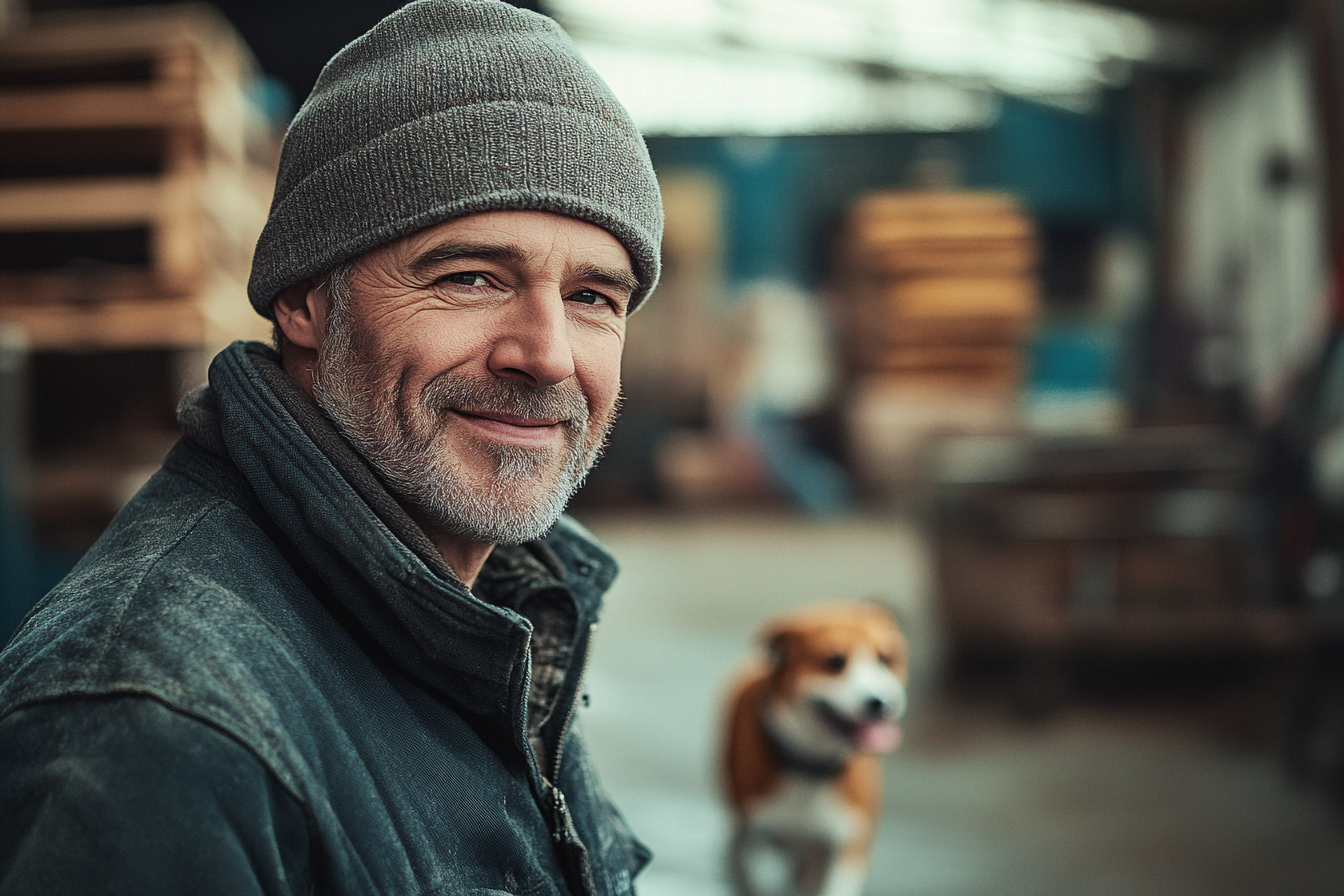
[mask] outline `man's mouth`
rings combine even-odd
[[[504,412],[479,410],[467,411],[453,408],[449,412],[493,440],[509,442],[526,447],[538,447],[551,445],[569,421],[545,417],[527,417]]]

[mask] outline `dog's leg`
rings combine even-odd
[[[867,878],[867,857],[841,853],[831,865],[822,886],[818,892],[818,896],[861,896]]]
[[[736,896],[793,896],[789,889],[792,872],[791,859],[772,838],[760,831],[741,826],[735,833],[730,847],[729,864],[730,879]]]
[[[729,852],[729,873],[734,892],[739,896],[822,896],[833,867],[836,854],[831,844],[817,838],[789,836],[750,828],[739,828],[735,833]]]
[[[794,860],[792,880],[792,893],[798,896],[822,896],[827,881],[836,858],[836,851],[831,843],[818,839],[805,839],[792,845],[790,851]]]
[[[735,828],[730,844],[727,856],[727,868],[730,885],[735,896],[756,896],[752,888],[747,869],[748,834],[744,827],[740,825]]]

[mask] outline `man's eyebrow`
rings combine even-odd
[[[611,268],[590,264],[576,265],[570,272],[573,278],[594,282],[627,292],[631,295],[639,289],[640,284],[631,271],[621,268]]]
[[[433,246],[416,256],[409,264],[410,270],[417,275],[426,275],[442,263],[466,258],[506,262],[518,264],[525,260],[526,254],[520,247],[508,244],[482,244],[451,242]]]

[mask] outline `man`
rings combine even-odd
[[[616,572],[610,557],[561,510],[597,455],[616,410],[625,320],[656,284],[662,212],[647,151],[625,112],[552,21],[493,0],[421,0],[394,14],[335,56],[287,133],[271,215],[257,247],[249,293],[256,310],[275,319],[278,350],[238,342],[213,360],[209,382],[179,409],[184,438],[71,575],[43,601],[0,659],[0,893],[97,893],[626,894],[648,855],[602,795],[571,723],[600,598]]]

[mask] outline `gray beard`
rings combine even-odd
[[[573,381],[543,390],[494,378],[484,380],[444,373],[432,380],[419,397],[416,412],[404,408],[397,379],[379,373],[393,368],[367,356],[343,303],[335,297],[314,375],[315,400],[401,502],[447,532],[486,544],[518,544],[544,536],[554,525],[600,455],[615,416],[590,422],[587,399]],[[441,444],[454,420],[448,410],[504,412],[526,417],[563,419],[564,440],[557,469],[556,452],[480,440],[479,454],[493,463],[492,475],[476,476],[446,457]]]

